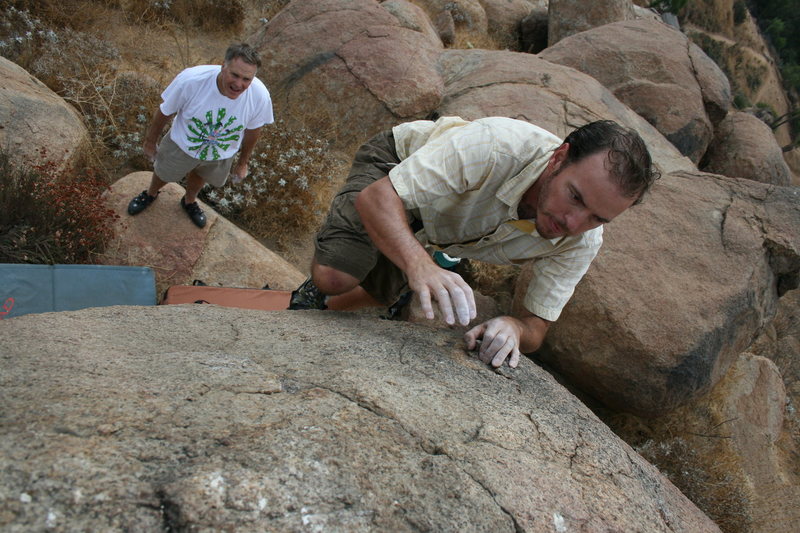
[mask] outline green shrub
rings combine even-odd
[[[734,96],[733,103],[734,107],[740,110],[748,108],[752,106],[750,99],[745,94],[740,91],[737,91]]]
[[[39,263],[53,264],[92,263],[113,236],[113,221],[119,217],[104,205],[101,195],[107,188],[105,182],[90,171],[85,170],[79,175],[73,171],[60,169],[52,162],[35,165],[16,165],[5,151],[0,150],[0,262],[11,263]]]

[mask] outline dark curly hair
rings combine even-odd
[[[585,125],[571,132],[563,142],[570,144],[567,154],[566,164],[574,163],[588,156],[604,150],[609,150],[608,161],[610,173],[626,197],[636,198],[634,204],[639,203],[660,174],[653,166],[650,154],[642,138],[634,130],[625,128],[612,120],[600,120]]]

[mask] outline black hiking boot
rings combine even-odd
[[[192,203],[188,204],[185,203],[185,197],[182,197],[180,203],[182,207],[187,213],[190,218],[194,224],[200,228],[203,228],[206,224],[206,217],[203,211],[200,207],[196,201]]]
[[[128,207],[128,211],[129,215],[135,215],[141,212],[147,208],[154,200],[155,202],[158,192],[156,196],[150,196],[146,189],[140,193],[140,194],[130,201]]]
[[[326,296],[316,287],[311,278],[308,278],[299,288],[292,292],[288,310],[322,310],[327,309],[326,300]]]

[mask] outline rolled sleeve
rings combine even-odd
[[[482,124],[470,124],[462,127],[451,128],[415,151],[390,171],[389,178],[407,210],[434,205],[440,198],[460,194],[480,187],[494,165],[494,138]]]

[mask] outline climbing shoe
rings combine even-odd
[[[198,205],[197,201],[189,204],[185,203],[185,197],[182,197],[180,202],[181,206],[187,213],[189,217],[196,226],[203,228],[206,224],[206,217],[202,209]]]
[[[311,309],[318,310],[322,310],[327,309],[326,300],[327,297],[316,287],[311,278],[308,278],[299,288],[292,292],[288,309],[291,310],[307,310]]]
[[[130,201],[128,207],[128,211],[129,215],[135,215],[141,212],[147,208],[152,202],[156,200],[157,195],[153,196],[149,195],[145,189],[140,194]]]

